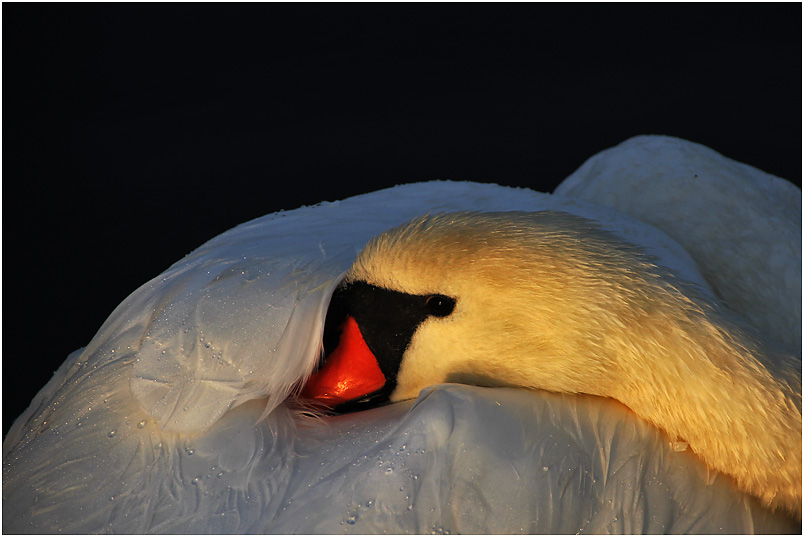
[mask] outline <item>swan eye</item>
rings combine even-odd
[[[431,295],[426,298],[425,304],[428,314],[437,317],[446,317],[453,311],[456,303],[455,299],[442,295]]]

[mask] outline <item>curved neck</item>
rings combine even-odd
[[[801,518],[802,453],[801,380],[796,358],[780,355],[772,356],[758,343],[742,337],[740,328],[729,327],[727,332],[711,325],[703,327],[693,335],[665,331],[665,337],[657,338],[641,359],[628,361],[632,369],[627,376],[629,380],[621,385],[616,397],[639,415],[667,432],[672,441],[682,440],[711,467],[734,478],[739,488],[759,498],[763,505],[784,508]],[[708,337],[701,337],[701,331],[708,332]]]

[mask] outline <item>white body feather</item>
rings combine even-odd
[[[707,280],[729,307],[743,314],[767,336],[796,352],[801,352],[802,201],[801,190],[789,182],[742,163],[729,159],[702,145],[662,136],[639,136],[593,156],[556,188],[555,195],[572,199],[582,199],[610,207],[657,227],[672,237],[694,257]]]
[[[592,219],[630,242],[642,245],[683,278],[712,293],[691,258],[674,241],[650,226],[585,201],[490,185],[437,182],[403,186],[346,200],[274,214],[244,224],[210,241],[135,292],[116,309],[86,348],[71,355],[14,425],[3,443],[3,531],[8,532],[170,532],[193,533],[294,532],[561,532],[580,531],[735,532],[796,530],[793,521],[762,509],[754,499],[733,489],[728,479],[711,475],[692,454],[674,452],[661,434],[614,403],[603,399],[513,390],[448,386],[424,393],[410,414],[408,403],[337,419],[327,428],[296,428],[293,412],[281,404],[294,385],[310,373],[318,358],[324,314],[332,290],[370,236],[427,212],[463,210],[561,210]]]

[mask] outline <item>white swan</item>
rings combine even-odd
[[[3,530],[7,532],[325,532],[636,532],[797,531],[798,524],[781,513],[765,511],[753,497],[737,492],[731,479],[711,472],[690,452],[674,452],[664,435],[610,399],[514,389],[447,386],[425,390],[415,404],[407,402],[332,419],[326,427],[297,428],[294,411],[281,402],[315,366],[328,298],[359,250],[371,236],[430,211],[559,210],[592,219],[629,242],[644,246],[666,266],[707,293],[707,284],[686,252],[657,230],[607,209],[574,199],[559,199],[530,191],[464,183],[431,183],[406,186],[338,202],[269,216],[242,225],[216,238],[132,294],[110,317],[86,349],[72,354],[11,429],[3,444]]]
[[[450,213],[418,219],[375,237],[358,256],[329,308],[331,312],[340,309],[356,330],[341,336],[342,344],[363,337],[381,371],[380,383],[354,389],[354,368],[343,362],[361,355],[353,351],[330,362],[308,384],[305,395],[333,398],[332,387],[343,394],[340,379],[346,379],[348,392],[342,403],[379,395],[393,402],[414,398],[427,386],[451,381],[479,385],[529,387],[563,393],[584,393],[617,399],[675,439],[682,439],[711,467],[734,477],[740,488],[759,497],[766,506],[783,507],[800,516],[801,496],[801,378],[799,358],[778,352],[754,336],[752,329],[726,310],[654,263],[650,257],[586,220],[560,212],[510,213]]]

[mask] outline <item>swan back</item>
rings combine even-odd
[[[791,183],[750,166],[727,158],[700,144],[665,136],[638,136],[593,156],[556,188],[555,194],[565,199],[582,199],[608,206],[653,225],[670,235],[692,255],[706,278],[729,307],[743,314],[766,335],[797,354],[801,351],[802,198],[800,189]]]

